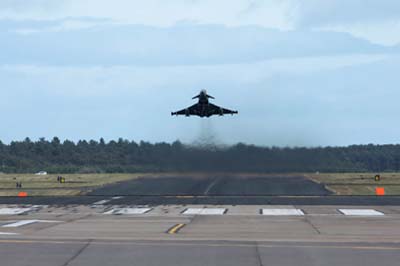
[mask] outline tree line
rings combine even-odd
[[[289,148],[271,147],[263,147],[241,143],[224,147],[211,146],[203,147],[184,144],[178,141],[171,143],[155,143],[130,141],[122,139],[105,142],[104,139],[87,141],[83,140],[76,142],[66,140],[62,142],[55,136],[51,141],[42,138],[37,141],[32,141],[28,138],[22,141],[13,141],[8,144],[0,143],[0,172],[7,173],[31,173],[41,171],[46,171],[50,173],[116,173],[186,171],[259,172],[378,172],[391,171],[396,172],[400,170],[400,145],[355,145],[344,147],[316,147],[312,148],[298,147]]]

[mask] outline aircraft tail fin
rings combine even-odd
[[[207,94],[206,90],[202,90],[198,95],[193,97],[192,99],[200,98],[201,97],[205,95],[207,98],[216,99],[212,96]]]

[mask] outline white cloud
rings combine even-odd
[[[33,18],[38,20],[51,18],[53,13],[56,12],[58,13],[63,7],[64,0],[59,1],[45,0],[28,0],[30,1],[22,0],[0,0],[0,18],[22,19]]]
[[[23,5],[21,1],[8,1],[0,5],[0,17],[4,18],[21,19],[58,19],[68,17],[82,17],[105,18],[113,19],[118,22],[166,27],[170,26],[182,21],[189,21],[204,24],[221,24],[229,26],[246,25],[254,24],[272,28],[287,29],[291,28],[290,19],[290,9],[289,0],[270,0],[266,1],[248,0],[204,0],[200,1],[194,0],[175,0],[171,1],[157,0],[116,0],[112,1],[106,0],[64,0],[58,1],[55,5],[53,0],[36,0],[28,5]]]
[[[24,35],[31,34],[47,32],[54,32],[69,31],[87,29],[98,27],[102,25],[109,25],[111,21],[103,20],[105,21],[97,20],[74,19],[68,18],[70,19],[65,19],[57,21],[53,21],[52,25],[31,27],[27,26],[23,27],[18,27],[9,31]],[[115,25],[118,23],[112,23]]]
[[[317,26],[341,24],[382,22],[387,20],[400,19],[400,2],[397,0],[292,0],[297,3],[298,12],[297,23],[304,26]]]
[[[178,23],[187,22],[203,24],[218,24],[229,26],[255,25],[282,30],[325,28],[343,32],[347,32],[374,42],[387,45],[397,44],[399,39],[393,36],[400,36],[400,28],[389,26],[400,22],[400,2],[396,0],[247,0],[148,0],[144,1],[140,0],[55,0],[1,0],[0,5],[0,18],[21,19],[58,19],[82,17],[101,18],[106,18],[114,21],[109,23],[119,23],[136,24],[161,27],[169,27]],[[61,26],[69,29],[87,25],[72,25],[67,23]]]
[[[356,23],[344,25],[340,24],[331,26],[324,26],[316,28],[325,31],[345,32],[359,38],[368,40],[373,43],[389,46],[400,44],[400,20],[395,21],[371,22],[360,23]]]
[[[0,66],[0,77],[4,89],[1,96],[8,100],[1,105],[0,111],[11,114],[4,119],[3,126],[10,129],[0,133],[0,139],[7,141],[14,139],[22,139],[28,135],[33,138],[58,136],[72,139],[105,137],[112,140],[121,137],[138,140],[142,139],[152,141],[172,141],[179,138],[189,143],[198,137],[200,119],[170,118],[170,112],[186,107],[194,102],[189,99],[201,89],[206,88],[210,94],[216,97],[215,103],[228,108],[234,108],[240,111],[240,116],[217,118],[219,122],[213,122],[216,134],[223,137],[226,144],[239,141],[267,145],[317,145],[328,144],[321,139],[333,137],[331,133],[316,136],[313,123],[322,123],[322,130],[332,124],[324,116],[336,117],[344,114],[332,113],[343,106],[347,108],[356,106],[347,96],[353,99],[362,98],[365,103],[362,110],[368,109],[369,103],[376,98],[376,94],[368,99],[374,89],[368,88],[360,97],[359,86],[349,86],[345,78],[332,80],[327,73],[338,71],[342,75],[351,67],[373,66],[385,60],[386,56],[354,56],[283,59],[255,63],[224,65],[191,66],[135,67],[60,67],[26,66]],[[365,82],[369,83],[384,81],[385,78],[376,77]],[[396,91],[389,99],[396,99]],[[346,113],[346,119],[351,120],[350,114]],[[232,129],[237,133],[232,135]]]
[[[219,25],[179,25],[172,27],[164,28],[136,25],[111,25],[93,26],[93,20],[83,20],[83,25],[79,23],[73,23],[68,26],[70,30],[60,30],[70,20],[60,20],[28,29],[24,23],[20,26],[14,27],[12,31],[0,31],[0,38],[6,40],[0,43],[0,50],[4,51],[0,55],[0,59],[3,64],[22,64],[91,66],[100,65],[132,65],[141,66],[234,64],[264,61],[268,59],[278,58],[311,57],[337,55],[398,53],[399,49],[390,49],[355,38],[348,34],[328,32],[294,31],[284,32],[255,26],[239,27],[232,28]],[[80,30],[71,30],[80,26]],[[16,34],[15,31],[25,34]]]
[[[297,0],[299,4],[297,6],[298,10],[295,23],[296,27],[311,29],[319,29],[350,33],[354,36],[368,40],[374,43],[385,45],[395,45],[400,43],[400,1],[396,0],[382,0],[378,1],[374,0],[307,0],[303,1]]]
[[[141,94],[149,90],[159,91],[165,88],[176,94],[183,88],[194,88],[194,92],[202,87],[201,82],[206,81],[204,77],[210,80],[217,80],[221,82],[231,79],[240,84],[251,83],[257,83],[269,78],[279,75],[304,75],[354,66],[378,62],[388,59],[388,55],[349,55],[345,56],[332,56],[308,57],[289,59],[277,59],[245,64],[231,64],[192,66],[169,66],[147,67],[134,66],[94,67],[62,67],[27,65],[0,65],[0,72],[5,79],[9,76],[15,79],[15,75],[41,82],[32,87],[32,81],[20,86],[25,90],[37,90],[59,97],[81,97],[85,98],[94,96],[109,97],[116,94],[123,95],[131,95],[135,93]],[[222,94],[229,91],[221,91]]]
[[[107,18],[128,23],[158,26],[170,26],[180,21],[189,21],[208,24],[219,24],[232,26],[253,24],[267,27],[287,29],[302,26],[318,26],[392,20],[400,20],[400,2],[396,0],[264,0],[172,0],[168,1],[160,0],[116,0],[112,1],[106,0],[32,0],[28,1],[22,0],[1,0],[0,5],[0,17],[24,19],[58,19],[68,17],[82,17]]]
[[[109,138],[122,137],[154,141],[182,139],[189,141],[197,136],[200,123],[197,119],[170,119],[169,112],[192,103],[190,99],[199,89],[206,88],[217,98],[215,103],[240,110],[240,116],[221,118],[215,123],[216,131],[228,142],[240,141],[268,145],[342,145],[357,142],[395,142],[398,138],[400,128],[395,126],[387,130],[374,130],[396,124],[398,111],[399,83],[397,49],[376,45],[340,32],[345,32],[377,43],[394,44],[399,42],[399,2],[362,0],[170,0],[58,0],[0,0],[0,18],[11,18],[0,22],[0,63],[0,75],[3,101],[0,110],[10,115],[4,117],[3,126],[11,130],[1,132],[0,139],[7,140],[29,136],[33,138],[58,136],[75,139],[104,137]]]

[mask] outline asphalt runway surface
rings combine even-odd
[[[342,196],[334,195],[323,186],[302,176],[231,176],[217,175],[215,176],[180,176],[146,177],[104,186],[93,191],[87,195],[81,196],[61,196],[13,197],[0,197],[0,204],[27,204],[50,205],[88,205],[113,197],[121,197],[104,204],[147,205],[184,204],[203,204],[258,205],[266,204],[271,205],[358,205],[362,206],[373,205],[400,205],[400,196]]]
[[[397,265],[400,258],[400,206],[390,206],[362,207],[338,206],[217,206],[228,210],[215,215],[194,214],[185,214],[186,210],[200,206],[155,206],[149,212],[117,214],[109,210],[129,207],[103,205],[89,206],[85,205],[51,206],[32,206],[23,214],[5,214],[9,208],[19,208],[23,206],[14,206],[0,205],[0,265],[13,266],[66,266],[129,265],[152,266],[158,265],[173,266],[221,265],[238,266],[246,265],[253,266],[267,265],[282,266],[296,265],[301,266],[317,266],[350,265],[355,266],[384,265]],[[271,208],[285,210],[302,209],[304,216],[268,215],[260,213],[260,209],[267,210]],[[358,216],[341,214],[339,209],[369,209],[369,214]],[[179,230],[172,230],[178,225],[185,225]],[[203,209],[212,209],[216,206],[203,206]],[[374,215],[372,210],[379,211],[382,215]]]
[[[155,177],[145,177],[106,186],[89,193],[89,195],[109,195],[132,196],[279,196],[322,196],[332,194],[325,187],[302,176],[262,176],[258,177],[250,176],[222,176],[217,175],[213,176],[185,176],[175,177],[171,176]]]
[[[337,205],[370,206],[378,205],[381,206],[400,206],[400,196],[309,196],[221,196],[140,196],[124,196],[121,198],[105,203],[107,205],[115,204],[128,205],[157,205],[184,204],[237,205]],[[0,197],[0,204],[45,205],[89,205],[102,200],[108,199],[108,196],[43,196],[37,196],[35,197]]]
[[[113,243],[90,241],[83,242],[61,241],[37,241],[22,243],[15,243],[11,242],[0,242],[0,252],[1,264],[10,266],[17,265],[26,266],[31,265],[50,266],[61,265],[76,266],[80,265],[89,266],[101,265],[106,266],[131,265],[152,266],[160,265],[167,266],[245,266],[260,266],[265,265],[288,266],[323,266],[350,265],[354,266],[383,265],[397,265],[400,260],[400,247],[396,245],[383,245],[377,246],[359,245],[338,243],[334,245],[327,245],[323,243],[306,244],[302,243],[252,243],[188,242],[184,243],[170,242],[159,243],[155,242],[121,242]]]
[[[105,186],[93,191],[90,195],[70,197],[0,197],[0,265],[15,266],[71,266],[80,265],[91,266],[100,265],[181,266],[195,265],[264,266],[268,265],[281,266],[297,265],[301,266],[340,265],[364,266],[375,265],[397,265],[400,260],[400,197],[342,196],[331,195],[323,186],[302,177],[283,177],[277,176],[255,177],[229,177],[225,176],[205,177],[170,177],[144,178]],[[14,211],[24,211],[17,215]]]

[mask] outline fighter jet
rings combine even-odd
[[[222,115],[229,114],[238,114],[238,111],[234,111],[220,107],[209,102],[209,98],[214,99],[216,99],[215,98],[207,94],[206,90],[202,90],[199,95],[196,96],[191,99],[194,99],[198,98],[198,103],[195,104],[185,109],[176,112],[172,112],[171,115],[184,115],[188,117],[190,116],[209,117],[215,115],[224,116]]]

